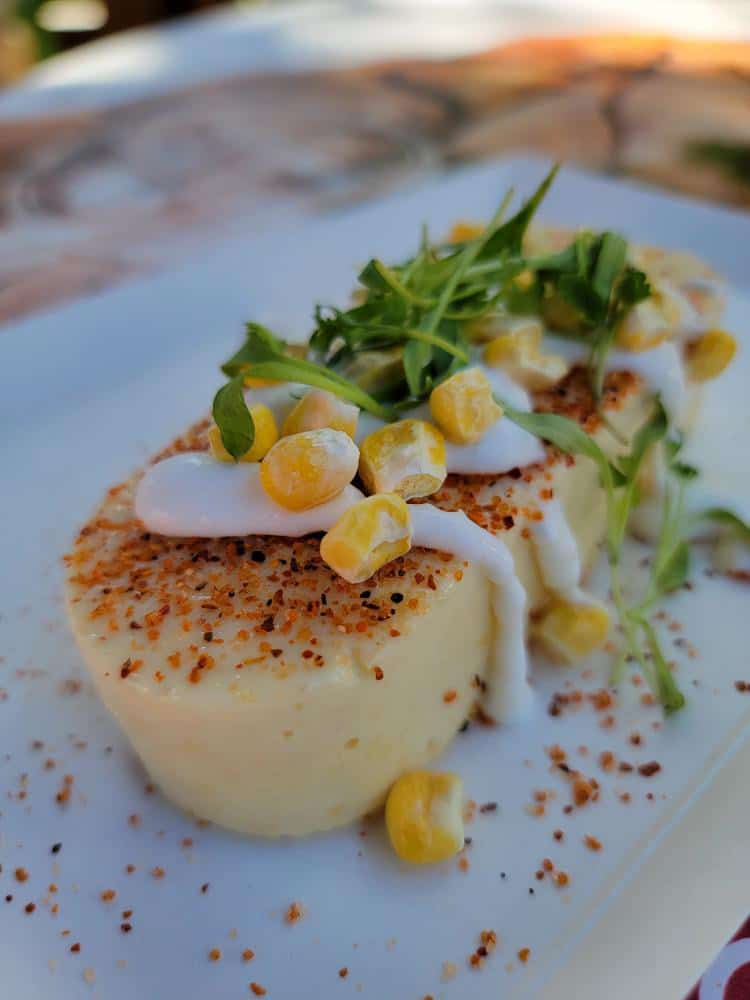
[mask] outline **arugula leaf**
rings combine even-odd
[[[268,360],[284,353],[287,344],[278,338],[267,328],[257,323],[246,323],[246,339],[241,348],[226,362],[221,366],[221,370],[230,377],[234,377],[250,365],[260,361]]]
[[[690,548],[688,542],[684,540],[680,540],[658,567],[655,573],[655,582],[661,594],[667,594],[678,589],[684,584],[688,577],[690,569]]]
[[[215,395],[212,407],[212,415],[220,431],[222,442],[228,453],[236,460],[248,451],[253,445],[255,434],[254,422],[245,402],[243,388],[243,376],[239,374],[219,389]]]
[[[729,509],[721,507],[715,506],[706,509],[693,516],[694,523],[703,520],[707,520],[727,527],[734,531],[743,542],[750,545],[750,525]]]
[[[640,619],[639,624],[645,634],[651,655],[654,668],[654,675],[653,679],[657,696],[667,714],[671,714],[683,708],[686,702],[684,696],[680,690],[662,652],[656,631],[651,623],[645,619]]]
[[[412,396],[417,400],[431,389],[431,380],[428,373],[428,369],[432,361],[433,353],[433,347],[424,341],[412,339],[405,345],[403,353],[403,366],[408,386]]]
[[[559,162],[553,166],[532,195],[514,216],[494,232],[481,248],[479,258],[484,259],[498,254],[502,252],[520,254],[524,236],[539,206],[546,195],[560,168]]]

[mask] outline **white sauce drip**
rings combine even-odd
[[[359,490],[350,484],[336,497],[326,503],[302,512],[290,512],[276,504],[265,492],[260,482],[258,463],[239,463],[219,462],[206,453],[185,453],[173,456],[150,467],[139,484],[135,500],[136,514],[150,530],[163,535],[182,537],[217,537],[256,534],[298,537],[314,532],[328,530],[347,509],[364,496]]]
[[[528,520],[528,524],[540,574],[547,589],[554,594],[568,600],[586,599],[579,588],[582,572],[580,556],[576,539],[569,525],[561,504],[556,498],[540,507],[543,516],[542,520]]]
[[[532,694],[528,681],[528,661],[526,639],[526,593],[516,572],[513,558],[503,541],[472,522],[463,512],[449,512],[428,504],[410,505],[414,545],[451,553],[458,558],[479,564],[492,584],[492,609],[494,620],[494,634],[489,663],[486,700],[487,710],[496,721],[506,723],[520,720],[532,704]]]

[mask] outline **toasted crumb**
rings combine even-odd
[[[284,915],[284,921],[288,924],[293,924],[299,921],[305,914],[305,910],[302,904],[294,901],[288,907]]]
[[[603,845],[599,839],[593,836],[589,835],[585,835],[583,839],[585,846],[590,850],[596,852],[601,851]]]
[[[250,948],[245,948],[242,953],[242,961],[246,963],[252,961],[255,955],[254,951]]]
[[[554,876],[554,880],[556,885],[561,888],[566,887],[569,883],[570,879],[567,873],[563,871],[557,871]]]
[[[338,976],[343,979],[347,977],[348,975],[348,969],[347,967],[343,967],[338,970]]]
[[[116,891],[112,889],[105,889],[100,894],[100,898],[102,902],[107,903],[112,902],[116,897]]]
[[[451,961],[444,961],[442,964],[441,977],[441,981],[445,983],[451,981],[456,977],[458,969],[455,963]]]
[[[265,996],[267,992],[266,989],[256,982],[250,982],[249,988],[255,996]]]
[[[209,960],[213,962],[217,962],[222,958],[222,953],[219,948],[213,947],[208,953]]]
[[[166,873],[164,868],[160,866],[156,866],[151,870],[151,874],[153,878],[159,880],[164,878]]]
[[[524,947],[517,952],[517,956],[520,962],[524,964],[528,962],[531,952],[530,948]]]
[[[29,874],[27,870],[23,867],[19,867],[15,869],[14,876],[17,882],[21,883],[25,883],[29,878]]]

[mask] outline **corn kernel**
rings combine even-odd
[[[385,819],[390,841],[397,855],[403,860],[412,864],[429,864],[448,860],[464,847],[463,807],[463,787],[459,775],[418,770],[403,774],[391,788],[386,802]]]
[[[405,499],[426,496],[437,491],[447,476],[445,442],[443,436],[433,425],[421,420],[408,419],[386,425],[369,435],[360,445],[359,475],[369,493],[396,493]]]
[[[502,416],[502,409],[494,400],[491,386],[484,372],[478,367],[464,369],[451,376],[435,388],[430,395],[429,405],[433,417],[447,438],[456,444],[468,444],[477,442],[489,427]]]
[[[679,303],[672,295],[654,288],[651,296],[633,307],[624,318],[617,331],[617,345],[625,350],[637,353],[652,349],[672,337],[681,324],[682,312]]]
[[[542,326],[536,321],[529,321],[521,324],[497,337],[486,346],[483,359],[490,365],[500,367],[516,382],[532,392],[546,389],[558,382],[568,373],[569,365],[561,356],[552,354],[543,354],[540,350],[542,335]]]
[[[330,392],[319,389],[311,389],[299,400],[287,416],[282,427],[282,435],[286,436],[300,432],[328,427],[345,433],[353,438],[356,432],[359,412],[358,407],[348,403]]]
[[[603,645],[609,632],[609,615],[605,607],[597,603],[571,603],[561,600],[556,600],[545,609],[540,619],[534,626],[533,634],[556,659],[569,664],[587,656]]]
[[[279,505],[290,511],[302,511],[322,504],[340,493],[356,474],[359,456],[358,448],[347,434],[328,428],[323,428],[280,438],[267,454],[260,467],[260,481],[267,494]]]
[[[731,363],[736,353],[737,343],[734,337],[726,331],[719,329],[713,329],[705,333],[689,345],[687,352],[687,369],[689,378],[698,382],[709,381],[719,376]]]
[[[336,572],[350,583],[360,583],[366,580],[387,563],[409,551],[411,544],[411,525],[408,507],[404,500],[395,494],[379,494],[363,499],[348,509],[322,539],[320,547],[321,558]]]
[[[276,442],[279,436],[275,419],[271,410],[264,404],[257,404],[248,408],[255,426],[255,435],[252,447],[237,460],[244,462],[256,462],[261,460]],[[208,432],[209,445],[211,453],[216,460],[228,462],[234,460],[224,447],[218,426],[212,425]]]
[[[485,227],[481,224],[465,221],[458,221],[452,226],[449,236],[449,242],[456,243],[467,242],[474,239],[482,233]]]

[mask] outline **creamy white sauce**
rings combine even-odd
[[[561,503],[556,498],[541,505],[540,509],[544,516],[542,520],[528,520],[528,526],[540,574],[547,590],[560,597],[573,601],[581,598],[582,594],[579,587],[582,570],[577,542],[565,516]]]
[[[680,426],[686,416],[687,400],[687,386],[680,348],[675,343],[666,341],[644,352],[632,352],[613,350],[608,356],[605,367],[605,372],[630,371],[641,376],[652,391],[659,394],[670,419],[675,425]],[[585,364],[588,356],[587,346],[578,341],[547,334],[545,338],[545,345],[551,352],[561,355],[571,364]]]
[[[526,639],[526,592],[516,572],[513,558],[502,540],[478,526],[462,512],[449,512],[427,504],[410,505],[414,545],[443,551],[481,566],[492,584],[492,609],[494,621],[494,632],[488,665],[487,690],[485,700],[488,711],[496,721],[507,723],[522,719],[532,703],[532,694],[528,681],[528,659]]]
[[[173,456],[150,467],[138,485],[135,501],[135,512],[149,530],[164,535],[182,537],[216,537],[258,534],[298,537],[314,532],[328,530],[347,509],[364,496],[351,484],[330,501],[302,512],[290,512],[276,504],[265,492],[260,482],[258,463],[239,463],[219,462],[206,453],[184,453]]]
[[[468,445],[458,445],[446,441],[446,465],[448,473],[467,474],[500,474],[515,468],[521,468],[544,460],[545,452],[540,440],[504,417],[490,426],[478,442]],[[519,410],[527,411],[531,409],[530,398],[523,388],[514,383],[505,372],[499,369],[477,364],[483,370],[497,395]],[[384,426],[384,422],[369,414],[361,412],[355,440],[360,442],[372,432]],[[425,402],[403,414],[404,418],[432,421],[429,404]]]

